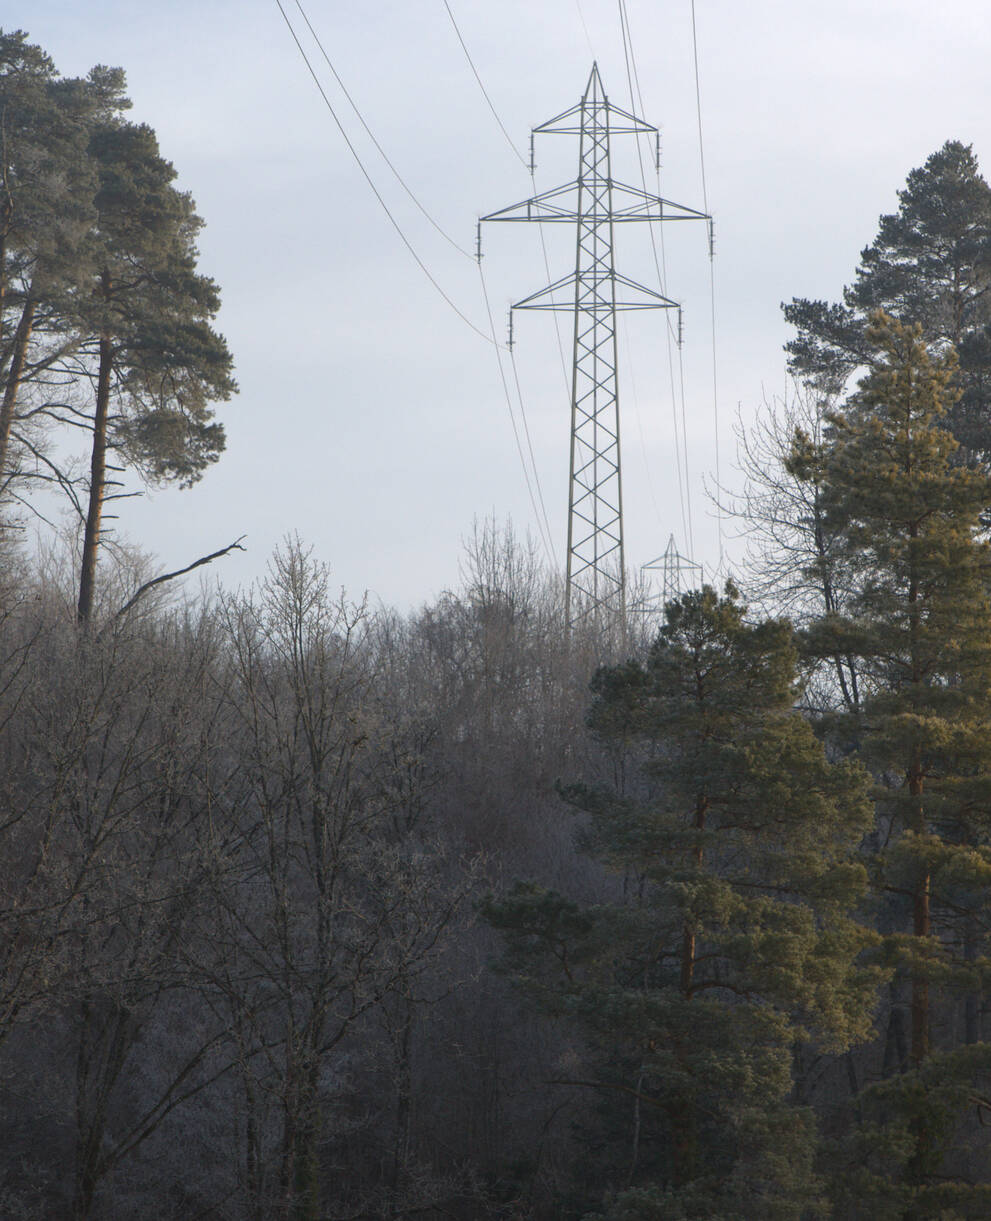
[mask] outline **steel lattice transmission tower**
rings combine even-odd
[[[614,261],[614,225],[633,221],[708,220],[708,215],[613,180],[610,143],[614,135],[658,135],[657,128],[608,102],[597,67],[594,63],[580,103],[533,130],[533,134],[567,134],[580,136],[578,179],[481,218],[485,221],[519,221],[576,225],[576,270],[513,305],[512,309],[545,310],[574,313],[566,602],[566,615],[569,627],[586,618],[600,619],[617,612],[625,623],[625,561],[623,537],[621,458],[617,374],[617,310],[679,307],[676,302],[616,272]]]
[[[694,582],[702,576],[702,565],[678,553],[673,533],[664,553],[641,567],[641,572],[662,571],[661,610],[669,602],[680,597],[686,590],[686,573]]]

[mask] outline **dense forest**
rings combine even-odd
[[[231,354],[214,326],[220,291],[197,267],[198,216],[147,125],[131,124],[119,69],[67,80],[24,34],[0,34],[0,1216],[16,1221],[475,1219],[530,1221],[960,1221],[991,1216],[991,192],[969,147],[950,140],[909,176],[839,303],[796,299],[785,307],[797,394],[740,439],[746,488],[733,508],[751,548],[735,579],[566,631],[561,582],[507,526],[478,525],[466,543],[458,587],[404,615],[337,591],[330,570],[297,538],[286,539],[255,589],[194,595],[107,535],[107,504],[124,509],[121,473],[189,486],[223,453],[224,431],[213,410],[236,391]],[[36,543],[28,523],[62,497],[75,529]]]

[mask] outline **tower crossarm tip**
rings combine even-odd
[[[573,312],[575,307],[575,292],[576,274],[571,272],[558,280],[513,304],[512,309],[526,309],[553,310],[564,312]],[[555,300],[555,294],[565,289],[569,290],[566,299],[561,301]]]
[[[610,218],[613,222],[703,220],[711,225],[712,219],[709,214],[630,185],[604,178],[603,184],[612,191],[612,206]],[[575,223],[584,215],[578,206],[579,181],[571,181],[479,218],[484,222],[508,222]]]
[[[614,272],[612,277],[617,285],[627,289],[630,294],[641,294],[628,296],[617,294],[615,304],[616,309],[680,308],[679,303],[648,287],[630,279],[618,272]]]
[[[512,309],[542,310],[574,313],[576,298],[576,286],[587,290],[591,283],[593,291],[582,293],[578,298],[580,307],[590,313],[608,313],[612,311],[665,308],[680,308],[679,303],[650,288],[614,271],[606,271],[598,277],[588,272],[582,277],[580,286],[574,271],[513,304]],[[601,284],[611,280],[617,288],[626,291],[603,295],[595,291],[595,283]]]
[[[603,113],[603,126],[608,125],[609,136],[622,134],[647,135],[656,135],[660,129],[653,125],[603,99],[598,103],[598,107]],[[580,102],[562,113],[532,129],[534,134],[581,134],[582,128],[581,123],[583,111],[588,106],[588,102]]]
[[[578,213],[575,207],[567,207],[558,201],[565,199],[570,193],[577,193],[578,182],[570,182],[543,192],[480,218],[482,222],[502,221],[575,222],[578,218]]]
[[[612,217],[613,221],[647,221],[702,220],[711,223],[712,219],[708,213],[680,204],[658,195],[652,194],[634,186],[613,181],[611,185],[613,197],[613,208]]]

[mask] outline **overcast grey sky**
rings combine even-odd
[[[390,604],[413,606],[456,582],[460,543],[476,516],[511,517],[518,530],[537,533],[494,351],[440,297],[406,250],[359,171],[300,57],[274,0],[88,0],[7,0],[5,29],[24,28],[68,76],[101,62],[125,67],[136,118],[151,124],[205,220],[200,268],[220,282],[224,303],[220,323],[234,353],[241,394],[219,411],[228,433],[228,452],[192,491],[163,488],[122,506],[121,530],[172,568],[246,533],[248,552],[223,561],[224,584],[252,581],[281,537],[298,530],[352,594],[367,589]],[[696,558],[712,567],[720,554],[717,525],[702,487],[720,461],[723,484],[735,483],[733,422],[786,390],[780,302],[793,296],[836,297],[907,174],[948,138],[964,140],[991,171],[991,20],[980,2],[913,0],[695,0],[708,203],[715,217],[716,399],[713,390],[708,257],[702,226],[666,227],[667,295],[683,303],[689,489]],[[442,0],[305,1],[306,13],[376,138],[431,216],[464,247],[473,248],[476,217],[529,196],[532,183],[486,106]],[[611,101],[630,108],[616,0],[448,0],[498,115],[522,152],[532,127],[579,101],[594,55]],[[672,531],[682,552],[689,550],[678,484],[665,318],[654,312],[624,319],[620,350],[627,561],[637,566],[662,551]],[[646,119],[663,129],[662,194],[694,208],[702,205],[690,0],[626,0]],[[516,355],[528,423],[558,563],[563,565],[567,502],[569,402],[551,315],[518,315]],[[464,314],[487,330],[478,267],[448,244],[417,211],[367,139],[315,47],[293,0],[282,1],[376,184],[422,260]],[[484,233],[484,273],[502,342],[507,306],[547,282],[537,226],[504,225]],[[538,139],[536,186],[539,191],[574,177],[578,147],[564,137]],[[625,226],[616,255],[621,272],[657,286],[644,226]],[[573,268],[573,236],[547,235],[552,279]],[[628,142],[614,156],[614,176],[638,182],[635,148]]]

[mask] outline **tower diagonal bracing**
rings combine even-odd
[[[566,571],[566,615],[569,627],[590,618],[603,625],[618,617],[625,622],[626,581],[623,524],[619,396],[617,377],[617,313],[627,309],[678,308],[668,297],[615,272],[614,225],[636,221],[709,220],[708,215],[612,179],[611,140],[614,135],[658,134],[656,127],[608,102],[597,66],[593,65],[583,97],[577,105],[534,129],[534,134],[568,134],[580,137],[577,179],[481,218],[485,221],[575,224],[575,271],[515,303],[513,309],[550,310],[573,313],[570,467]]]

